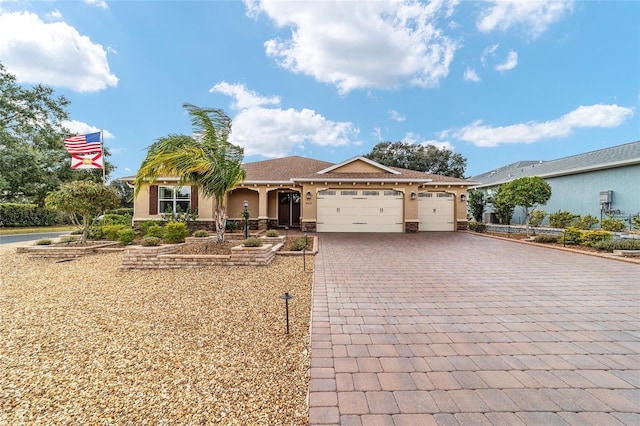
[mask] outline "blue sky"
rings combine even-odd
[[[24,84],[43,83],[71,100],[69,129],[81,134],[103,129],[117,178],[135,174],[149,146],[155,139],[173,133],[191,134],[191,124],[182,107],[183,102],[224,109],[234,122],[231,141],[244,147],[247,162],[296,154],[336,163],[368,152],[380,141],[405,141],[445,147],[466,156],[468,177],[520,160],[549,160],[640,140],[640,1],[432,1],[180,1],[0,1],[0,62]]]

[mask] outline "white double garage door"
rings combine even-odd
[[[400,191],[388,190],[348,190],[331,189],[320,191],[317,198],[317,232],[403,232],[404,228],[403,211],[404,196]],[[454,198],[452,194],[441,192],[422,192],[417,194],[417,198],[419,214],[419,231],[454,231]]]

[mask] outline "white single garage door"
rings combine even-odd
[[[331,189],[318,192],[317,201],[317,232],[403,232],[403,193],[392,190],[357,190]]]
[[[453,194],[442,192],[423,192],[418,194],[419,224],[419,231],[453,231],[455,222],[454,219],[454,202],[455,198]]]

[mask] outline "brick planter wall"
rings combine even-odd
[[[186,255],[174,254],[180,245],[166,245],[154,247],[144,247],[138,246],[126,248],[123,254],[121,270],[128,271],[154,269],[167,269],[196,268],[208,266],[266,266],[272,262],[280,245],[266,244],[260,247],[246,247],[240,246],[231,248],[231,255]]]
[[[32,258],[39,258],[62,259],[76,258],[88,255],[93,254],[104,249],[121,245],[117,242],[110,241],[106,243],[95,244],[87,246],[62,246],[60,245],[24,246],[16,248],[17,253],[25,253]]]

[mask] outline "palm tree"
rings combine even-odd
[[[144,182],[155,183],[160,176],[174,176],[179,177],[178,185],[192,184],[198,186],[203,195],[214,198],[217,242],[223,242],[227,216],[224,203],[226,193],[247,176],[242,166],[243,148],[232,144],[227,140],[231,130],[231,120],[222,109],[202,108],[189,104],[182,105],[190,115],[194,131],[193,136],[171,134],[159,139],[151,145],[134,181],[136,196]]]

